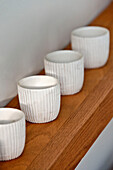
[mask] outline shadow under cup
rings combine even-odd
[[[0,108],[0,161],[4,161],[13,159],[18,157],[19,156],[20,156],[24,149],[25,143],[25,133],[26,135],[25,128],[25,117],[23,112],[19,110],[10,108]]]

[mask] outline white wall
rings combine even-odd
[[[19,79],[27,75],[38,73],[43,67],[43,59],[46,54],[51,51],[60,49],[69,43],[71,31],[76,27],[82,26],[87,24],[101,11],[108,5],[111,0],[55,0],[57,1],[51,0],[0,0],[0,107],[7,103],[7,98],[8,100],[16,95],[16,84]]]

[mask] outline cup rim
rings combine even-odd
[[[107,28],[99,26],[83,26],[85,27],[80,27],[73,30],[71,34],[73,38],[74,37],[83,38],[89,39],[93,38],[97,38],[105,36],[107,34],[109,34],[109,30]],[[86,30],[87,31],[92,30],[96,30],[103,31],[103,33],[96,35],[89,36],[85,35],[87,36],[84,35],[84,36],[76,33],[80,31],[85,31]]]
[[[83,58],[83,56],[80,52],[71,50],[57,50],[59,51],[55,51],[47,54],[44,59],[45,60],[52,63],[59,64],[59,65],[62,64],[69,64],[75,62],[77,62]],[[61,55],[66,53],[68,53],[78,55],[78,58],[74,59],[70,61],[66,61],[68,62],[64,61],[58,62],[59,61],[54,61],[48,58],[52,55],[59,55],[57,54]]]
[[[24,118],[25,120],[25,116],[24,112],[18,109],[12,108],[0,108],[0,112],[0,118],[1,118],[1,114],[7,114],[7,118],[9,115],[9,119],[11,120],[1,119],[0,121],[0,126],[6,126],[10,125],[15,124]],[[16,114],[17,111],[17,115],[16,116],[19,118],[14,118],[14,114]],[[12,120],[10,116],[12,115],[12,117],[13,115]],[[1,112],[5,112],[3,113],[1,113]],[[2,122],[5,121],[7,122]]]
[[[23,78],[19,80],[17,85],[21,87],[22,88],[30,90],[40,90],[38,91],[43,90],[44,90],[52,88],[57,86],[59,83],[58,79],[54,78],[56,77],[45,75],[33,75],[35,76],[30,76]],[[54,83],[53,81],[53,84],[50,83],[50,84],[43,86],[45,85],[40,86],[38,85],[34,85],[34,83],[31,83],[31,85],[28,85],[26,84],[27,85],[23,84],[23,83],[28,80],[28,81],[32,79],[36,79],[34,80],[38,79],[36,80],[40,79],[39,80],[42,78],[43,79],[49,79],[47,78],[52,79],[50,81],[53,79]]]

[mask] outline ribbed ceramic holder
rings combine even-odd
[[[61,88],[61,94],[63,95],[67,95],[74,94],[80,91],[83,85],[84,77],[84,60],[82,55],[78,52],[67,50],[62,50],[64,51],[59,51],[53,52],[47,55],[44,60],[45,70],[45,74],[53,76],[59,79]]]
[[[22,153],[24,149],[25,143],[25,117],[23,112],[19,110],[10,108],[0,108],[0,161],[4,161],[13,159],[19,157]]]
[[[18,85],[18,89],[19,99],[21,110],[23,110],[25,114],[26,118],[26,120],[35,123],[45,123],[54,120],[58,115],[60,108],[60,86],[57,79],[53,77],[49,76],[32,76],[23,79],[19,81]]]
[[[108,59],[109,53],[109,30],[105,28],[96,26],[88,26],[86,27],[82,27],[74,30],[71,35],[72,49],[75,50],[76,50],[82,53],[84,57],[84,60],[85,68],[96,68],[101,67],[105,65]]]

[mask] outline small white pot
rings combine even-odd
[[[23,112],[19,110],[10,108],[0,108],[0,161],[4,161],[13,159],[18,157],[19,156],[20,156],[24,149],[25,143],[25,117]]]
[[[55,119],[58,115],[60,108],[60,86],[58,82],[58,80],[53,77],[49,76],[33,76],[29,77],[26,77],[19,81],[18,86],[18,91],[19,99],[21,110],[23,110],[25,114],[26,118],[26,120],[35,123],[43,123],[51,121]]]
[[[105,65],[108,59],[109,53],[109,36],[110,38],[109,34],[110,34],[108,29],[102,27],[94,26],[89,26],[85,27],[82,27],[74,30],[71,35],[72,49],[75,50],[76,50],[82,53],[84,57],[85,68],[96,68],[101,67]]]
[[[67,95],[74,94],[80,91],[83,85],[84,77],[84,60],[82,55],[78,52],[68,50],[64,50],[62,51],[56,51],[49,54],[45,57],[44,62],[45,68],[45,72],[48,76],[49,75],[53,76],[59,79],[61,87],[61,94],[63,95]]]

